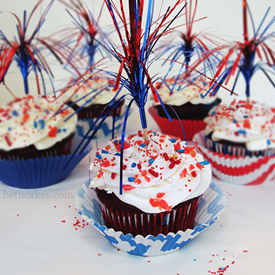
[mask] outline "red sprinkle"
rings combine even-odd
[[[149,169],[148,172],[155,177],[158,177],[159,176],[158,172],[153,171],[155,170]]]
[[[171,162],[169,166],[169,169],[173,169],[176,163],[175,161],[173,162]]]
[[[166,194],[164,193],[157,193],[157,196],[156,197],[160,199],[161,198]]]
[[[9,147],[10,145],[11,147],[12,143],[9,139],[7,135],[4,136],[4,137]]]
[[[103,161],[101,162],[101,166],[105,167],[109,167],[110,165],[110,164],[109,160],[105,160],[107,161]]]
[[[195,177],[197,176],[197,172],[196,171],[192,171],[191,174],[194,178]]]
[[[140,163],[137,164],[138,169],[141,169],[142,167]]]
[[[168,155],[165,151],[165,153],[163,153],[163,156],[166,161],[170,160],[169,159]]]
[[[130,191],[131,190],[136,188],[131,185],[127,184],[123,184],[122,187],[122,189],[126,191]]]
[[[161,202],[157,199],[150,198],[149,201],[149,202],[152,206],[153,207],[158,207],[160,203]]]
[[[111,174],[111,178],[114,179],[115,179],[116,173],[112,172]]]
[[[51,137],[56,137],[56,132],[57,134],[58,130],[56,126],[54,126],[54,128],[53,126],[49,132],[48,131],[48,136]]]

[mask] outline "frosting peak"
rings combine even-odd
[[[164,104],[167,104],[175,106],[180,106],[188,102],[189,102],[195,105],[200,104],[210,104],[216,100],[217,96],[213,96],[209,92],[205,97],[205,95],[210,88],[209,83],[205,78],[201,77],[196,79],[193,83],[189,84],[184,81],[179,80],[174,88],[175,78],[166,79],[165,83],[160,84],[160,82],[156,84],[156,88]],[[153,104],[156,105],[160,105],[160,101]],[[173,92],[171,92],[172,88],[173,88]],[[167,84],[169,87],[168,89]]]
[[[89,80],[84,83],[79,83],[73,86],[63,93],[60,98],[62,100],[65,102],[69,101],[74,102],[78,106],[88,107],[94,104],[107,104],[112,100],[116,93],[113,89],[114,86],[112,81],[106,78],[100,77],[96,77]]]
[[[187,146],[186,142],[181,141],[171,136],[165,135],[158,133],[150,133],[150,139],[147,144],[141,135],[130,135],[125,141],[124,145],[123,168],[123,194],[119,196],[120,172],[120,140],[116,139],[109,141],[108,145],[103,149],[98,149],[95,161],[91,165],[91,169],[96,173],[90,184],[90,188],[95,188],[104,189],[110,192],[114,192],[119,199],[127,203],[135,206],[146,213],[158,213],[171,210],[175,206],[182,202],[200,195],[208,188],[211,178],[211,171],[208,162],[204,162],[202,156],[197,154],[193,146]]]

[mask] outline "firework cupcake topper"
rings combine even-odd
[[[89,59],[87,67],[86,65],[86,71],[88,68],[92,69],[95,62],[95,55],[97,51],[101,52],[102,56],[103,58],[103,54],[101,51],[100,46],[102,44],[104,44],[104,40],[107,39],[108,35],[103,33],[101,29],[98,24],[101,17],[102,12],[104,3],[102,5],[99,14],[96,20],[89,9],[85,7],[82,1],[78,0],[71,0],[71,5],[62,0],[58,0],[62,3],[69,9],[67,11],[70,15],[72,17],[73,21],[77,28],[76,30],[68,29],[64,30],[63,34],[65,38],[66,43],[69,44],[73,41],[76,43],[75,44],[71,52],[70,51],[69,59],[75,58],[78,53],[78,60],[81,64],[81,60],[86,53]],[[71,14],[70,10],[77,14],[77,19]],[[84,45],[81,43],[84,39]]]
[[[207,18],[205,17],[196,19],[196,15],[198,4],[198,0],[188,2],[185,0],[186,7],[185,10],[185,17],[186,23],[184,24],[186,29],[178,35],[177,28],[183,26],[183,25],[171,29],[170,31],[172,35],[167,38],[157,50],[156,59],[162,58],[168,51],[169,55],[162,64],[170,62],[170,67],[165,76],[159,79],[158,85],[156,88],[164,87],[170,91],[170,95],[173,95],[176,90],[178,92],[184,90],[189,84],[205,91],[199,95],[203,98],[214,95],[212,92],[217,84],[212,78],[215,74],[216,70],[216,66],[219,61],[219,56],[224,48],[226,46],[220,44],[215,38],[215,40],[202,32],[195,33],[193,30],[194,23]],[[177,74],[172,78],[167,78],[175,64],[181,65]],[[211,84],[206,91],[203,84],[211,80]],[[197,79],[205,79],[198,85]],[[207,76],[209,72],[211,74],[211,78]],[[197,57],[194,62],[194,54]],[[199,71],[196,69],[200,66]],[[209,43],[212,46],[208,46]],[[191,58],[193,62],[191,64]],[[173,80],[171,84],[171,79]],[[224,87],[224,89],[229,90]]]
[[[183,57],[184,61],[182,65],[187,70],[190,64],[192,58],[194,54],[198,54],[198,59],[203,61],[208,67],[212,69],[213,65],[213,56],[206,53],[216,53],[220,49],[218,43],[212,39],[205,35],[200,32],[195,34],[193,31],[193,26],[194,22],[202,20],[206,18],[205,17],[195,20],[197,10],[198,0],[195,1],[194,8],[191,0],[188,6],[187,4],[187,0],[185,0],[186,6],[185,13],[186,25],[185,23],[186,28],[185,32],[180,32],[180,41],[173,42],[174,39],[168,38],[172,42],[167,45],[167,41],[160,48],[160,52],[159,56],[161,56],[167,52],[171,52],[167,60],[171,60],[172,65],[176,64],[172,61],[176,61]],[[207,46],[207,42],[211,42],[217,49],[211,49]],[[196,66],[199,64],[197,62]]]
[[[246,90],[247,104],[250,104],[250,83],[252,77],[256,71],[261,70],[271,82],[274,87],[275,87],[265,68],[267,64],[270,68],[274,69],[275,61],[275,52],[266,44],[267,40],[273,37],[274,39],[274,33],[268,34],[266,33],[275,20],[274,16],[260,34],[260,32],[270,9],[267,10],[258,28],[256,29],[246,0],[243,0],[243,42],[234,42],[232,46],[229,46],[228,51],[218,64],[218,70],[214,77],[219,77],[218,81],[221,85],[224,81],[226,85],[229,80],[235,73],[237,70],[237,74],[232,89],[233,92],[239,77],[240,73],[243,75],[246,85]],[[253,35],[250,39],[248,33],[247,13],[248,11],[250,16],[253,30]],[[236,52],[236,59],[232,61],[230,59]],[[259,62],[255,61],[257,56],[260,60]],[[214,93],[220,88],[216,86]]]
[[[12,62],[16,62],[23,77],[25,94],[29,94],[28,76],[31,70],[35,73],[38,92],[40,95],[40,91],[39,74],[43,84],[44,93],[46,93],[43,72],[47,74],[50,80],[53,75],[47,62],[40,49],[38,46],[45,48],[62,64],[60,56],[64,56],[61,52],[52,47],[47,40],[38,37],[39,32],[45,22],[45,18],[54,1],[51,1],[42,15],[36,27],[30,37],[27,37],[27,32],[30,21],[34,13],[43,1],[44,0],[39,0],[27,20],[27,12],[24,10],[23,25],[20,20],[15,14],[11,13],[16,19],[18,23],[17,28],[18,38],[13,41],[8,40],[2,31],[0,31],[0,39],[1,43],[0,48],[0,83],[4,83],[5,77]]]
[[[121,63],[115,87],[116,90],[120,82],[130,93],[132,97],[132,100],[129,105],[135,102],[139,109],[142,127],[144,130],[145,139],[148,139],[147,132],[147,125],[144,108],[147,98],[149,89],[152,90],[155,100],[160,100],[160,98],[155,90],[150,76],[148,71],[149,63],[149,57],[158,40],[169,28],[169,27],[184,8],[183,6],[176,16],[171,19],[170,18],[177,6],[183,2],[182,0],[177,1],[173,7],[169,7],[164,15],[155,22],[156,27],[152,31],[154,1],[152,0],[148,2],[148,11],[145,19],[143,15],[144,1],[129,1],[129,19],[131,23],[129,28],[126,22],[126,17],[122,1],[120,0],[121,14],[111,0],[104,0],[107,6],[111,15],[123,49],[122,54],[113,48],[112,55]],[[123,29],[125,33],[126,41],[123,40],[123,36],[120,29],[119,30],[116,14],[123,23]],[[142,29],[143,18],[146,22],[145,23],[144,33]],[[123,69],[128,78],[121,77]]]

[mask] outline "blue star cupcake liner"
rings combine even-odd
[[[71,154],[52,157],[53,156],[32,159],[24,160],[10,160],[0,159],[0,181],[8,185],[13,187],[27,189],[44,187],[52,185],[62,181],[69,175],[78,164],[92,149],[91,144],[83,153],[77,153],[71,158],[73,153],[80,142],[82,138],[76,135],[74,138],[72,143]]]
[[[76,207],[80,215],[91,224],[113,245],[118,249],[133,255],[144,256],[159,256],[174,252],[178,250],[185,245],[205,229],[214,223],[219,217],[226,207],[226,200],[224,195],[220,188],[213,182],[210,185],[206,192],[204,193],[199,205],[195,220],[194,229],[188,229],[184,232],[179,230],[177,233],[170,233],[166,235],[160,234],[155,237],[151,235],[144,237],[140,235],[134,237],[130,234],[125,235],[121,232],[117,232],[111,228],[107,228],[104,224],[103,216],[101,212],[100,205],[96,194],[94,190],[89,189],[89,180],[77,191],[76,202]]]

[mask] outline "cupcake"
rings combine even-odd
[[[0,110],[0,180],[12,186],[26,188],[42,187],[56,183],[66,177],[84,155],[78,155],[75,160],[65,167],[65,161],[68,161],[71,155],[73,140],[76,130],[77,117],[72,108],[64,108],[63,112],[61,109],[64,105],[62,101],[47,97],[38,97],[28,96],[23,98],[18,98],[11,102],[3,106]]]
[[[204,120],[207,125],[205,130],[206,138],[206,144],[207,148],[215,152],[239,156],[263,156],[275,154],[275,109],[253,101],[249,105],[244,101],[238,101],[234,100],[229,107],[222,105],[216,107],[210,112],[208,117]]]
[[[221,100],[210,93],[204,96],[210,88],[209,83],[205,78],[201,77],[188,84],[180,80],[175,85],[175,78],[171,78],[162,83],[157,83],[156,88],[165,106],[168,113],[173,120],[172,122],[169,121],[165,112],[160,102],[154,102],[153,106],[149,108],[149,112],[155,120],[163,133],[180,137],[182,139],[184,139],[184,135],[178,118],[180,119],[184,129],[187,140],[192,140],[194,134],[204,129],[206,125],[203,120],[207,115],[210,109],[219,104]]]
[[[207,125],[204,133],[201,133],[193,140],[199,143],[199,148],[203,154],[213,165],[213,173],[218,177],[228,182],[240,184],[258,184],[272,179],[275,175],[274,171],[275,157],[275,109],[254,101],[249,104],[244,101],[238,101],[234,100],[228,108],[225,104],[218,106],[212,109],[205,121]]]
[[[78,118],[77,131],[78,135],[84,137],[87,132],[93,124],[97,118],[101,115],[104,110],[115,96],[117,91],[113,91],[113,81],[107,78],[97,76],[90,79],[84,83],[80,82],[72,86],[73,80],[71,80],[70,85],[71,86],[68,90],[64,91],[60,99],[73,108],[78,114]],[[125,100],[121,100],[119,103],[117,108],[112,110],[108,115],[108,117],[105,122],[101,127],[98,132],[97,137],[105,137],[109,135],[112,131],[113,123],[113,119],[115,116],[115,128],[116,130],[120,128],[122,124],[121,122],[123,113],[122,108]]]
[[[131,135],[124,141],[123,162],[122,166],[123,172],[122,189],[124,189],[121,196],[120,191],[120,139],[112,139],[104,148],[97,150],[95,161],[90,165],[95,174],[90,183],[90,188],[96,188],[96,192],[106,226],[115,230],[128,234],[145,236],[162,234],[166,235],[170,232],[175,233],[193,228],[195,217],[202,195],[210,185],[211,177],[211,169],[208,162],[203,161],[202,155],[196,153],[195,148],[171,136],[158,133],[150,133],[149,143],[140,135]]]

